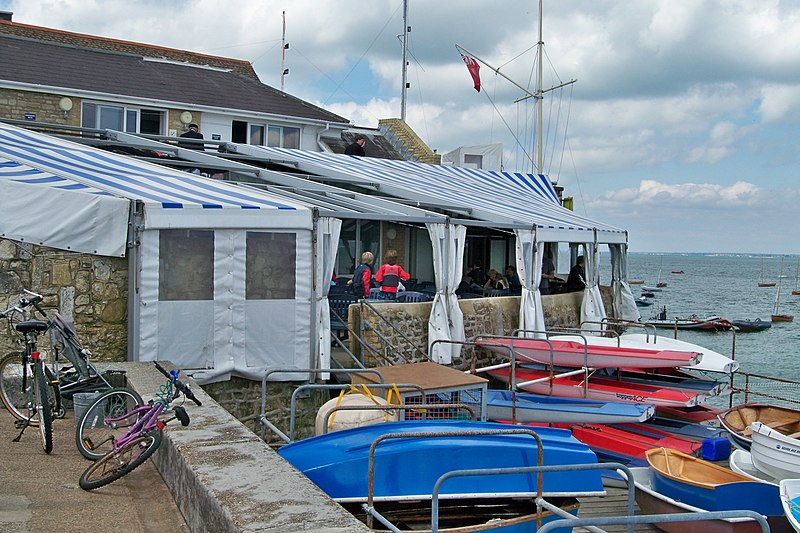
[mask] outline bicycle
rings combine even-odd
[[[48,323],[40,320],[24,320],[15,324],[13,328],[24,336],[24,350],[13,355],[19,362],[21,369],[19,390],[21,394],[14,405],[16,413],[12,412],[18,420],[16,422],[21,429],[19,435],[12,441],[19,442],[26,428],[30,426],[38,426],[43,450],[48,454],[52,452],[53,446],[52,428],[54,407],[51,403],[51,399],[48,390],[52,385],[51,381],[46,375],[41,355],[37,348],[37,336],[48,329]],[[21,307],[13,306],[0,314],[0,318],[9,318],[17,312],[22,312]],[[21,302],[23,307],[33,302]],[[7,402],[4,394],[3,403]],[[33,378],[31,382],[28,371]],[[22,407],[24,402],[24,412]]]
[[[110,391],[98,397],[78,424],[76,436],[82,442],[79,447],[84,446],[90,450],[96,450],[109,441],[112,449],[87,468],[80,478],[79,483],[81,488],[88,491],[104,486],[117,480],[134,470],[155,453],[163,440],[163,429],[169,421],[178,419],[183,426],[188,426],[190,419],[183,406],[173,407],[174,416],[164,420],[158,418],[181,393],[199,406],[203,404],[195,397],[190,387],[179,380],[177,370],[167,372],[158,362],[154,362],[155,366],[169,380],[161,388],[157,398],[146,405],[141,405],[123,414],[103,419],[103,426],[110,428],[121,427],[129,428],[120,436],[112,434],[105,437],[105,441],[94,442],[86,431],[91,430],[96,415],[92,414],[93,410],[104,411],[106,400],[113,399],[115,392]]]
[[[24,290],[26,296],[19,299],[18,303],[0,314],[0,318],[8,318],[10,325],[15,314],[23,315],[26,308],[31,305],[46,321],[53,349],[51,364],[43,364],[44,371],[51,389],[50,400],[53,405],[54,418],[63,418],[66,413],[61,398],[71,399],[76,392],[84,392],[110,390],[112,386],[109,381],[112,375],[120,371],[107,371],[101,374],[89,359],[90,353],[78,340],[77,333],[71,320],[57,313],[49,317],[39,304],[43,301],[43,296],[28,290]],[[0,400],[9,412],[18,420],[26,419],[27,404],[28,368],[22,352],[12,352],[0,359]],[[71,365],[61,366],[60,355],[65,357]],[[140,403],[142,398],[132,391]],[[39,423],[34,419],[33,426]]]

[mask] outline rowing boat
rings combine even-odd
[[[787,435],[760,422],[753,422],[750,426],[752,430],[752,443],[750,451],[753,463],[758,470],[777,479],[800,478],[800,436],[800,432]]]
[[[757,421],[785,435],[790,435],[800,431],[800,411],[790,408],[758,403],[748,403],[736,406],[719,413],[717,417],[720,423],[729,433],[729,439],[734,446],[746,451],[750,451],[752,443],[752,433],[751,424]]]

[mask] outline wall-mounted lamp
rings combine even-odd
[[[388,240],[394,240],[397,236],[397,232],[395,228],[388,228],[386,232],[386,236]]]
[[[193,119],[192,113],[188,111],[183,111],[180,116],[180,120],[184,125],[185,128],[188,124],[192,123]]]
[[[68,118],[69,112],[73,107],[73,103],[71,99],[67,97],[64,97],[60,99],[58,106],[63,111],[64,119]]]

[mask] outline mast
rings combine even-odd
[[[401,118],[404,122],[406,118],[406,95],[408,87],[407,76],[407,53],[408,35],[410,28],[407,21],[408,17],[408,0],[403,0],[403,25],[402,44],[402,79],[401,102]]]
[[[282,49],[281,72],[281,91],[285,90],[284,89],[285,83],[285,77],[289,71],[285,67],[285,52],[289,47],[288,43],[286,43],[286,21],[285,10],[282,13],[282,44],[281,51]]]
[[[542,13],[543,5],[543,0],[539,0],[538,38],[537,49],[537,60],[538,64],[535,95],[537,107],[537,115],[536,134],[537,138],[536,157],[536,172],[543,175],[543,91],[542,87],[543,79],[543,17]]]

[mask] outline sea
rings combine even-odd
[[[796,316],[794,322],[773,323],[771,328],[761,332],[744,333],[693,331],[678,331],[678,338],[703,346],[733,358],[740,363],[740,372],[771,376],[800,383],[800,295],[791,295],[792,291],[799,288],[800,257],[750,254],[674,253],[668,254],[628,253],[628,280],[644,280],[644,285],[655,286],[659,279],[667,285],[655,294],[653,307],[638,307],[643,319],[650,318],[665,308],[667,318],[686,317],[693,314],[699,317],[715,315],[730,319],[759,319],[769,321],[774,309],[778,287],[758,287],[759,281],[780,283],[779,313]],[[800,385],[774,384],[776,395],[800,401]],[[611,279],[610,256],[604,253],[600,261],[601,285]],[[630,285],[635,298],[641,296],[641,285]],[[659,329],[657,334],[672,337],[675,331]],[[751,397],[749,401],[767,401]]]

